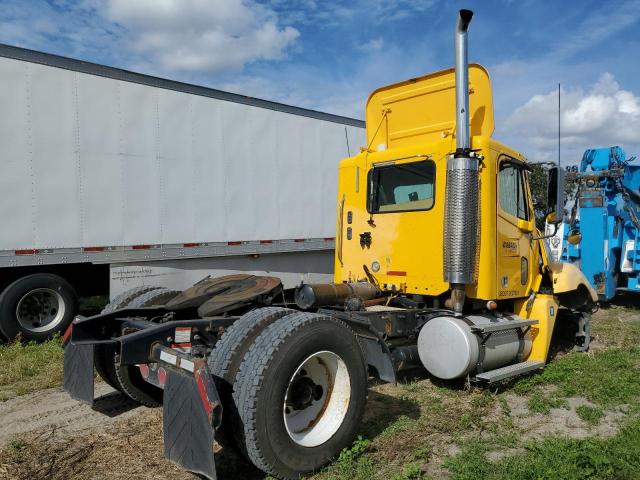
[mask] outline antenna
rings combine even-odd
[[[346,144],[348,152],[348,157],[351,157],[350,153],[349,138],[347,130],[347,129],[346,125],[344,128],[345,132]]]
[[[562,168],[561,167],[561,85],[562,84],[558,83],[558,169]]]

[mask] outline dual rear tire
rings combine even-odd
[[[95,350],[94,359],[95,368],[102,379],[111,386],[139,404],[151,407],[156,407],[162,405],[163,390],[145,381],[142,376],[138,367],[134,365],[121,365],[118,351],[111,345],[97,345]],[[122,308],[142,308],[166,303],[170,299],[176,296],[178,292],[164,288],[144,286],[131,289],[116,297],[103,309],[102,313],[109,313]]]
[[[301,475],[317,470],[335,458],[341,450],[351,444],[357,433],[366,403],[367,391],[367,371],[361,346],[354,332],[342,321],[325,315],[292,311],[270,307],[254,310],[234,323],[220,339],[209,360],[209,365],[220,387],[225,403],[225,421],[227,433],[233,435],[236,444],[248,459],[258,468],[278,478],[297,478]]]

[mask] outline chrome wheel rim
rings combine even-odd
[[[22,329],[34,333],[40,333],[49,331],[56,328],[62,321],[65,315],[65,303],[60,293],[52,289],[46,288],[38,288],[30,291],[21,298],[16,307],[16,317],[18,322]]]
[[[305,447],[315,447],[328,441],[338,430],[342,424],[349,408],[351,396],[351,384],[349,374],[345,363],[340,356],[332,352],[326,351],[320,351],[310,356],[301,363],[295,371],[289,381],[283,407],[283,414],[285,426],[290,438],[299,445]]]

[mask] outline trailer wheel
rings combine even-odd
[[[233,398],[239,414],[239,424],[235,430],[237,440],[251,461],[260,469],[278,478],[297,479],[300,475],[317,470],[335,458],[343,448],[351,444],[356,434],[363,414],[367,396],[367,373],[361,346],[354,333],[344,322],[325,315],[299,312],[280,319],[263,331],[248,351],[239,369],[234,387]]]
[[[77,295],[74,289],[66,280],[59,276],[51,274],[40,273],[26,276],[15,281],[5,288],[0,297],[0,330],[7,339],[12,340],[19,336],[23,341],[43,341],[49,339],[56,333],[64,331],[72,321],[77,311]]]

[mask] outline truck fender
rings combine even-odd
[[[348,315],[338,315],[337,317],[344,321],[352,328],[360,343],[365,357],[365,361],[372,370],[370,373],[377,378],[388,383],[396,383],[396,370],[394,366],[393,356],[388,346],[378,332],[377,333],[367,321],[358,320]],[[328,312],[328,314],[335,316],[336,312]]]
[[[557,295],[561,305],[567,306],[569,308],[579,308],[596,304],[598,300],[598,296],[596,291],[583,273],[576,265],[563,262],[551,262],[548,266],[548,270],[550,275],[554,293]]]

